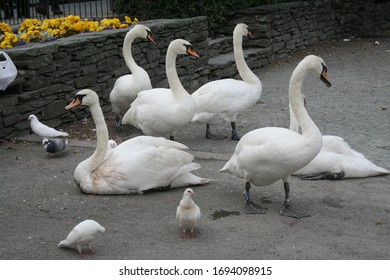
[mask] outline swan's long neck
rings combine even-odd
[[[236,64],[239,74],[244,81],[248,83],[255,84],[260,83],[260,81],[258,77],[254,74],[248,66],[245,60],[242,45],[243,38],[240,34],[234,33],[233,36],[234,56]]]
[[[170,46],[167,51],[166,60],[166,72],[169,85],[170,88],[174,94],[176,98],[180,98],[179,97],[184,95],[188,95],[188,94],[182,85],[177,73],[176,66],[176,62],[177,54],[171,50]]]
[[[91,163],[90,172],[98,168],[104,160],[108,149],[108,144],[109,136],[107,127],[105,122],[103,113],[100,106],[98,102],[93,105],[89,107],[94,121],[96,126],[97,142],[97,146],[95,151],[90,158]]]
[[[141,67],[137,65],[132,55],[132,50],[131,52],[133,42],[137,37],[136,35],[131,32],[128,32],[126,36],[124,42],[123,49],[123,53],[126,64],[132,73],[136,72],[136,71]]]
[[[297,123],[293,123],[295,130],[299,127],[301,127],[302,133],[305,137],[315,138],[317,137],[322,138],[321,132],[316,125],[312,120],[306,110],[304,103],[303,96],[301,92],[303,80],[307,71],[304,66],[304,64],[299,64],[296,68],[293,73],[290,80],[289,91],[289,96],[290,110],[292,110],[292,114],[290,114],[291,118],[295,117]],[[291,122],[290,125],[291,128]]]

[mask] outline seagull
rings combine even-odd
[[[186,229],[190,229],[191,234],[191,238],[195,238],[194,229],[197,226],[201,216],[200,208],[196,205],[192,198],[195,194],[191,188],[188,188],[184,191],[182,200],[181,200],[176,212],[176,217],[182,230],[182,238],[187,238]]]
[[[45,139],[42,141],[42,145],[45,151],[46,151],[49,153],[57,153],[62,151],[65,149],[69,142],[69,140],[66,140],[54,138],[55,139]]]
[[[89,254],[91,255],[95,254],[95,251],[91,249],[91,243],[98,233],[102,233],[105,232],[105,228],[100,225],[100,224],[93,220],[88,219],[80,223],[74,227],[72,231],[68,234],[67,238],[59,243],[57,247],[71,247],[72,245],[76,245],[81,258],[85,256],[82,252],[81,246],[88,244]]]
[[[58,131],[55,129],[41,123],[35,115],[30,115],[28,119],[30,122],[30,126],[33,133],[44,138],[51,138],[64,136],[65,137],[69,136],[69,134],[65,132]]]

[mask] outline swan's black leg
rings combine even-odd
[[[117,114],[115,117],[115,125],[118,130],[121,126],[120,117],[120,116]]]
[[[311,216],[298,210],[293,208],[290,203],[290,195],[289,197],[290,190],[290,186],[288,182],[284,182],[285,196],[285,200],[282,208],[280,211],[280,215],[285,216],[292,217],[297,219],[307,217]]]
[[[302,175],[298,175],[298,179],[299,178],[303,180],[340,180],[344,178],[345,176],[344,170],[339,173],[334,173],[326,172],[310,174]]]
[[[211,134],[210,129],[210,125],[208,124],[206,124],[206,138],[216,140],[221,140],[225,138],[227,137],[219,137]]]
[[[240,140],[240,136],[239,138],[237,131],[236,130],[236,126],[235,122],[231,122],[232,132],[232,134],[231,139],[234,140],[238,140],[236,141]]]
[[[249,191],[251,187],[251,186],[250,182],[246,182],[245,188],[244,197],[246,201],[246,206],[245,208],[246,214],[264,214],[269,209],[260,206],[253,203],[251,199],[251,194]]]

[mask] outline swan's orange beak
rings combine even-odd
[[[190,48],[187,48],[187,54],[192,56],[195,57],[199,58],[200,56],[194,51],[192,47],[188,47]]]
[[[327,68],[324,64],[323,66],[323,69],[320,76],[320,80],[325,83],[326,86],[329,87],[331,86],[331,84],[327,76]]]
[[[81,104],[81,100],[76,96],[71,103],[66,106],[65,109],[67,110],[77,106],[77,105]]]
[[[151,33],[148,33],[147,38],[147,39],[156,45],[156,43],[152,37]]]

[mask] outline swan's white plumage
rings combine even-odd
[[[308,114],[304,106],[303,97],[301,91],[303,79],[308,72],[312,72],[318,75],[329,87],[330,84],[326,76],[326,67],[324,62],[321,58],[311,55],[304,58],[297,66],[293,72],[290,80],[289,91],[289,98],[292,109],[302,130],[302,135],[296,132],[288,129],[275,127],[267,127],[254,130],[244,135],[238,143],[231,158],[220,171],[231,173],[256,186],[266,186],[280,179],[281,179],[287,184],[290,174],[306,165],[317,155],[321,148],[322,144],[322,136],[318,128]],[[289,202],[288,193],[286,190],[286,202]]]
[[[74,227],[65,240],[61,241],[58,245],[58,247],[66,247],[77,246],[79,252],[81,256],[83,256],[81,246],[88,245],[89,251],[91,252],[91,243],[96,236],[100,233],[105,233],[105,228],[100,225],[100,224],[93,220],[88,219],[80,223]]]
[[[167,138],[173,136],[174,132],[190,122],[195,113],[195,102],[184,88],[181,83],[176,70],[176,57],[180,54],[189,54],[197,57],[198,56],[193,50],[191,44],[187,41],[180,39],[176,39],[169,44],[166,57],[166,71],[170,89],[158,88],[143,91],[139,93],[136,99],[132,104],[130,108],[123,117],[122,122],[130,124],[142,130],[145,135],[154,136],[161,136]]]
[[[314,159],[309,164],[293,173],[293,174],[301,177],[304,179],[324,179],[323,174],[327,174],[328,179],[362,178],[381,175],[390,174],[390,171],[376,165],[369,160],[362,154],[351,148],[347,142],[341,137],[330,135],[324,135],[322,138],[322,146],[320,151]],[[299,133],[299,126],[295,117],[295,116],[290,107],[290,129]]]
[[[189,188],[184,191],[183,196],[176,211],[176,217],[178,221],[179,225],[183,232],[183,238],[187,235],[185,233],[187,229],[191,230],[192,235],[194,230],[197,227],[201,216],[201,212],[199,207],[195,203],[192,198],[195,194],[192,189]]]
[[[150,29],[146,26],[141,24],[137,24],[126,34],[123,47],[123,55],[127,66],[132,74],[123,75],[117,79],[111,92],[110,93],[110,101],[113,111],[118,115],[123,116],[130,107],[131,104],[135,99],[140,91],[152,88],[151,81],[149,75],[143,68],[136,64],[132,55],[131,49],[133,41],[137,38],[141,38],[148,39],[154,42],[150,35]]]
[[[218,124],[226,122],[234,122],[239,113],[252,106],[259,100],[262,92],[262,85],[260,79],[250,70],[245,61],[242,46],[242,38],[250,33],[246,24],[241,23],[236,25],[233,35],[234,53],[235,59],[239,74],[243,80],[227,79],[218,80],[207,83],[201,87],[192,94],[196,104],[196,113],[191,121],[210,124]]]
[[[28,119],[30,122],[30,127],[34,134],[43,138],[44,138],[66,137],[70,135],[69,134],[65,132],[59,131],[44,124],[40,122],[36,116],[34,115],[30,115]]]
[[[318,174],[327,172],[328,173],[337,174],[344,172],[343,178],[360,178],[390,174],[390,171],[376,165],[369,160],[362,154],[351,148],[347,142],[345,142],[343,138],[337,136],[327,135],[322,136],[323,144],[319,153],[309,164],[293,173],[293,175],[306,175]]]
[[[200,168],[200,166],[192,161],[194,157],[190,154],[183,150],[188,148],[184,145],[161,137],[141,136],[130,139],[120,144],[114,149],[108,149],[108,133],[103,114],[99,104],[98,96],[93,90],[82,90],[76,94],[75,100],[71,104],[67,106],[68,109],[80,103],[89,106],[96,125],[97,139],[97,147],[93,155],[79,164],[76,168],[74,175],[76,182],[84,192],[92,194],[121,194],[137,192],[141,192],[146,190],[170,185],[173,187],[181,187],[190,185],[205,184],[210,180],[202,178],[190,173],[190,171]]]

